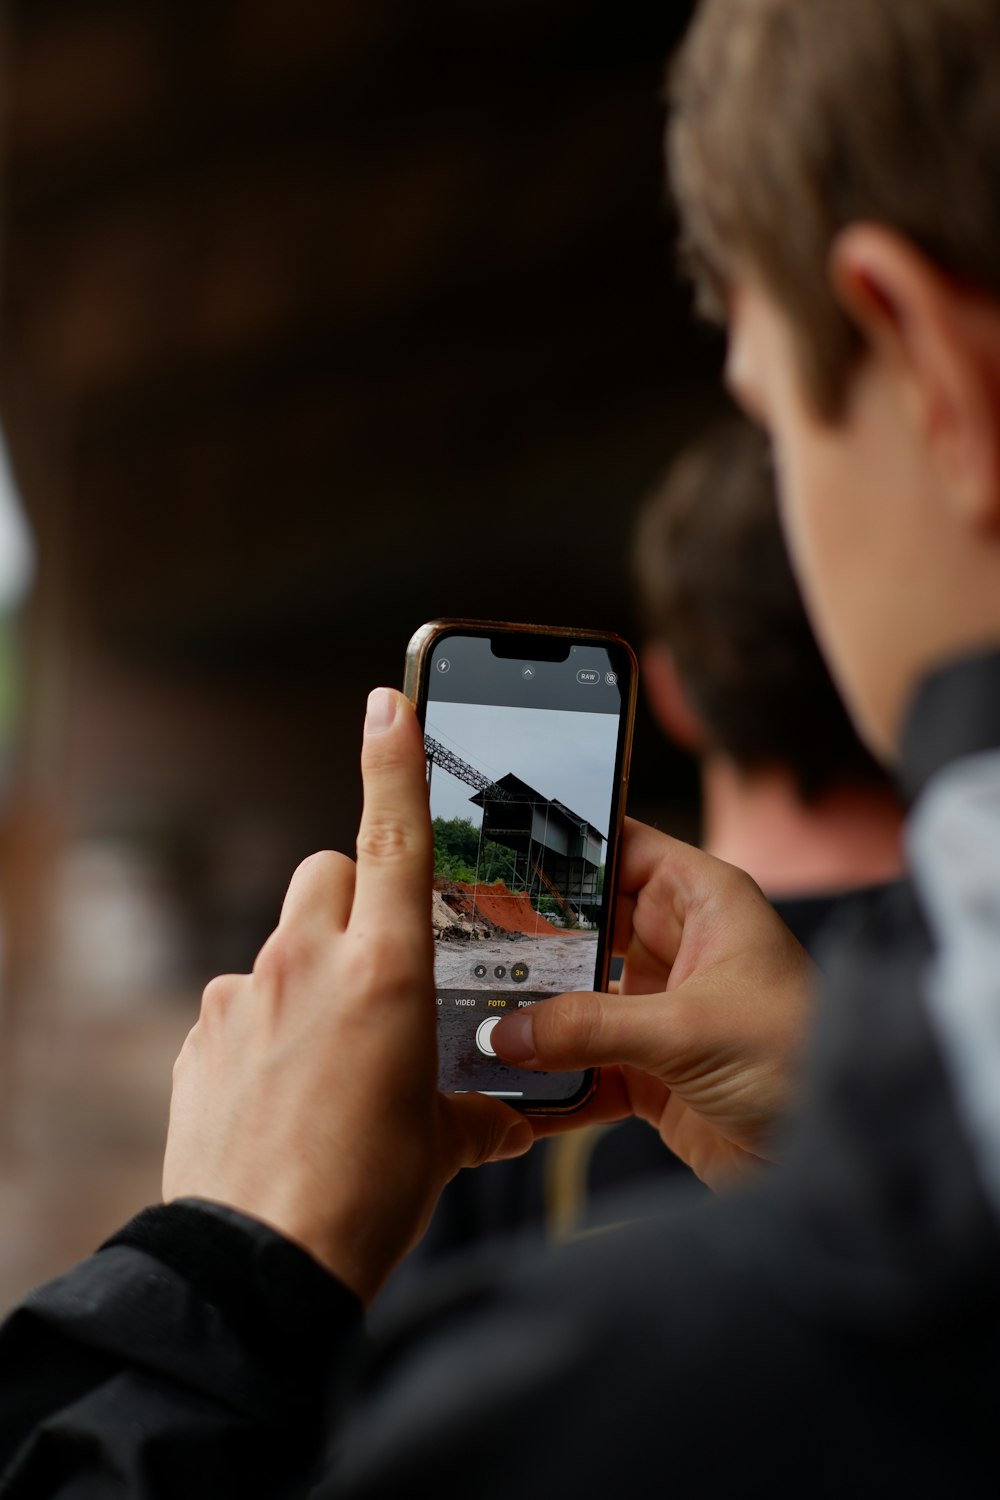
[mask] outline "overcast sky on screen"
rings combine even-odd
[[[613,714],[432,702],[427,705],[426,732],[479,771],[497,781],[510,771],[549,799],[558,799],[607,837],[619,717]],[[470,818],[477,827],[481,823],[482,811],[469,801],[475,790],[435,765],[431,785],[432,816]]]

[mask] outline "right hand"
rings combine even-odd
[[[507,1103],[481,1094],[444,1095],[437,1088],[436,1014],[430,913],[433,853],[423,736],[411,704],[397,692],[383,689],[371,698],[361,759],[365,798],[355,862],[327,850],[302,863],[292,878],[278,923],[248,975],[227,975],[211,982],[175,1069],[164,1173],[164,1198],[199,1197],[230,1205],[271,1225],[305,1248],[367,1302],[423,1231],[443,1187],[460,1168],[521,1153],[532,1146],[531,1128]]]
[[[623,848],[616,911],[615,950],[625,958],[618,994],[566,994],[536,1004],[500,1021],[491,1038],[499,1056],[522,1067],[551,1071],[601,1067],[599,1090],[584,1109],[568,1117],[532,1118],[536,1137],[635,1114],[656,1127],[667,1145],[711,1187],[722,1187],[774,1155],[776,1130],[796,1098],[802,1045],[812,1006],[815,972],[811,961],[749,875],[684,844],[629,819]]]

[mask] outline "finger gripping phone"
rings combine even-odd
[[[591,631],[486,621],[438,620],[419,627],[407,650],[405,688],[423,724],[434,843],[433,921],[440,1085],[446,1092],[475,1091],[495,1095],[528,1112],[571,1111],[586,1101],[595,1086],[594,1072],[542,1073],[514,1068],[498,1058],[489,1039],[501,1017],[556,993],[606,988],[615,880],[636,698],[636,657],[620,636]]]

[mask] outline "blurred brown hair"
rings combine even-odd
[[[712,430],[680,458],[644,504],[635,533],[633,559],[645,638],[664,644],[672,654],[686,698],[708,734],[710,744],[746,771],[777,765],[791,770],[802,798],[812,802],[833,786],[882,782],[887,779],[857,737],[829,675],[806,616],[790,566],[779,523],[774,477],[766,440],[748,421],[735,417]]]
[[[995,0],[702,0],[671,76],[670,169],[682,222],[682,242],[705,311],[719,313],[735,276],[755,274],[791,317],[807,389],[820,412],[833,417],[840,410],[849,369],[860,347],[857,333],[834,300],[827,273],[828,253],[838,231],[852,222],[873,221],[898,230],[954,277],[1000,297],[1000,4]]]

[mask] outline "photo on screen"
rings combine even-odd
[[[523,1074],[503,1064],[492,1052],[490,1034],[501,1015],[550,995],[594,986],[597,978],[598,931],[603,904],[605,864],[615,778],[618,720],[614,714],[430,701],[426,707],[425,738],[435,863],[433,911],[441,1084],[446,1088],[475,1088],[515,1097],[524,1092]],[[557,1097],[566,1083],[553,1075],[534,1074],[532,1092]]]
[[[435,916],[438,985],[479,983],[491,989],[501,979],[549,994],[594,984],[594,944],[601,906],[616,751],[617,717],[606,714],[429,702],[425,729],[435,854]],[[553,938],[575,938],[549,947]]]

